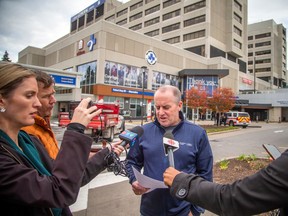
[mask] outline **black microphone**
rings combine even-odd
[[[124,147],[129,143],[131,148],[134,144],[137,138],[138,136],[138,138],[142,136],[144,131],[142,127],[138,126],[134,127],[132,129],[123,131],[119,136],[119,137],[122,141],[120,145]]]
[[[174,157],[173,152],[177,150],[179,147],[179,141],[178,143],[175,139],[174,141],[174,137],[171,131],[166,131],[163,138],[163,142],[164,146],[165,154],[169,156],[168,157],[170,167],[175,167],[174,162]]]
[[[126,160],[122,161],[120,159],[116,153],[112,151],[112,152],[105,157],[105,158],[107,165],[107,170],[109,171],[113,171],[115,175],[127,176],[126,164],[127,162]],[[122,141],[120,145],[124,147],[129,143],[131,148],[135,143],[136,139],[142,136],[143,132],[144,132],[142,127],[138,126],[137,126],[133,128],[132,129],[123,131],[119,136],[119,137]],[[112,161],[112,163],[109,163],[109,161]]]

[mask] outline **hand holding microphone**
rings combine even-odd
[[[117,147],[117,152],[113,152],[113,151],[108,155],[106,157],[107,164],[110,164],[110,165],[107,166],[108,171],[113,171],[115,175],[127,176],[126,166],[125,165],[126,161],[125,160],[123,161],[120,160],[119,156],[124,148],[127,145],[133,146],[138,138],[142,136],[143,132],[143,131],[142,127],[138,126],[137,126],[133,128],[132,129],[123,131],[119,136],[119,138],[123,141],[120,143],[115,143],[115,144]],[[109,162],[109,161],[112,161],[111,165]],[[118,156],[119,151],[120,153]]]
[[[128,144],[131,146],[133,146],[137,138],[138,136],[138,138],[142,136],[143,132],[144,132],[142,127],[138,126],[137,126],[133,128],[132,129],[123,131],[119,136],[119,137],[122,141],[120,145],[124,147]]]

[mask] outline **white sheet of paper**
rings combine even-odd
[[[146,193],[158,188],[168,188],[164,183],[163,181],[156,180],[146,176],[142,174],[137,170],[133,167],[132,166],[134,174],[136,178],[140,185],[146,188],[151,188]]]

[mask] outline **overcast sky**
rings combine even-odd
[[[7,49],[10,58],[13,62],[18,62],[18,52],[19,52],[28,46],[32,46],[42,48],[52,42],[69,33],[70,29],[70,18],[97,1],[95,0],[0,0],[0,60]],[[288,4],[287,0],[248,0],[248,24],[263,21],[270,19],[274,19],[277,24],[282,23],[288,30]]]

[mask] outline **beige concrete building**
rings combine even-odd
[[[247,61],[247,0],[192,0],[188,1],[180,0],[132,0],[124,4],[114,0],[97,0],[94,4],[84,9],[71,18],[70,33],[42,48],[28,47],[19,53],[19,63],[27,64],[64,70],[71,73],[75,72],[82,76],[80,83],[80,88],[71,88],[56,82],[58,103],[53,114],[57,115],[58,111],[69,108],[69,101],[78,100],[87,96],[92,97],[96,100],[102,99],[108,102],[119,101],[122,112],[135,118],[140,118],[144,115],[150,116],[153,108],[153,93],[160,86],[164,84],[171,84],[179,87],[184,95],[186,90],[199,84],[211,95],[214,89],[218,87],[231,87],[235,93],[266,89],[271,85],[264,80],[258,79],[248,72]],[[184,107],[184,111],[189,118],[194,115],[197,119],[199,115]],[[206,112],[206,118],[211,118],[211,112]],[[244,109],[240,105],[239,109]]]
[[[250,73],[254,75],[258,78],[264,81],[269,84],[268,89],[282,88],[287,86],[287,51],[286,32],[286,28],[281,24],[277,24],[272,20],[265,21],[248,25],[248,69]]]

